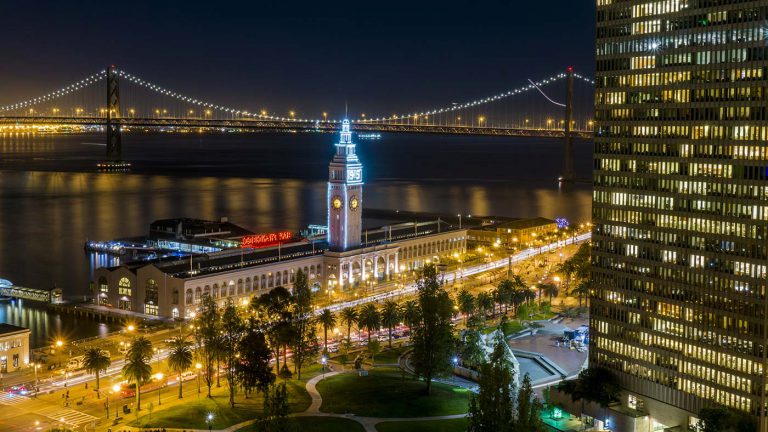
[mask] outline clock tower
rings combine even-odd
[[[346,250],[360,245],[361,241],[362,185],[362,165],[357,157],[355,149],[356,145],[352,141],[352,135],[349,120],[345,119],[342,123],[339,142],[335,144],[336,152],[329,166],[329,178],[327,195],[328,217],[328,239],[329,247],[333,250]]]

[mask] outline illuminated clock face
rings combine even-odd
[[[359,202],[358,198],[353,196],[350,201],[350,207],[352,210],[356,210],[358,208],[359,204]]]
[[[342,201],[340,197],[337,196],[332,199],[332,204],[333,208],[338,210],[339,209],[342,207]]]

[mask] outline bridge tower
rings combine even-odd
[[[130,168],[130,163],[126,162],[122,160],[122,149],[120,97],[119,86],[119,72],[115,65],[110,65],[107,69],[107,95],[106,118],[106,160],[98,164],[98,169],[106,171],[123,171]]]
[[[568,67],[566,71],[566,93],[565,116],[564,142],[565,146],[564,151],[564,166],[563,173],[559,180],[562,182],[571,182],[575,181],[575,177],[573,155],[573,135],[572,137],[573,105],[574,73],[573,67]]]

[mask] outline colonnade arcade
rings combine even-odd
[[[342,289],[347,289],[359,287],[368,284],[382,282],[390,280],[398,273],[398,255],[396,250],[390,250],[339,258],[338,264],[329,265],[328,280],[328,287],[331,289],[338,287]]]

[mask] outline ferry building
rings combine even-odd
[[[345,119],[330,167],[326,203],[328,236],[306,238],[299,240],[285,240],[282,234],[243,237],[242,245],[257,248],[231,249],[169,261],[157,260],[152,262],[130,263],[116,267],[95,269],[94,278],[96,303],[151,316],[171,318],[190,317],[206,294],[223,303],[229,298],[242,303],[279,286],[291,288],[296,274],[300,269],[306,274],[314,288],[328,294],[350,294],[376,283],[394,280],[402,273],[412,271],[424,265],[428,260],[465,252],[468,232],[441,221],[399,223],[363,231],[362,211],[364,204],[363,166],[356,153],[349,122]]]

